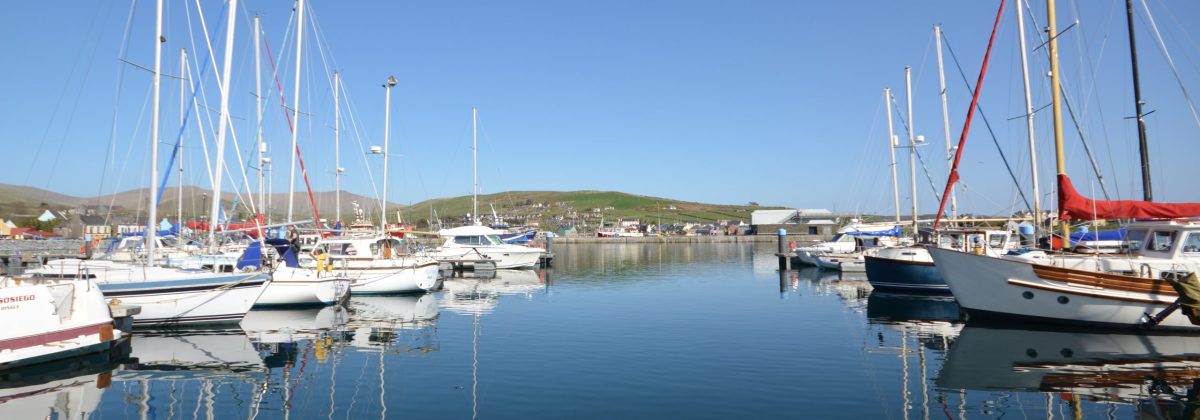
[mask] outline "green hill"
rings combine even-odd
[[[513,191],[479,196],[479,213],[488,219],[492,213],[492,207],[507,223],[517,225],[537,221],[543,225],[597,225],[601,221],[614,222],[618,219],[638,219],[645,223],[684,223],[688,222],[709,223],[721,220],[749,221],[750,212],[755,209],[778,208],[743,205],[725,205],[701,203],[607,191],[585,191],[564,192],[544,191]],[[456,224],[471,212],[472,201],[470,196],[455,197],[427,200],[403,209],[405,220],[422,227],[428,226],[435,213],[444,223]]]

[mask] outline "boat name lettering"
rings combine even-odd
[[[12,296],[4,297],[0,297],[0,304],[18,303],[20,302],[36,300],[36,295],[30,294],[31,295]]]

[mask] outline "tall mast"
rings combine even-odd
[[[335,221],[341,221],[340,188],[340,180],[343,170],[340,164],[340,90],[339,92],[340,84],[339,72],[334,72],[334,87],[335,123],[334,127],[335,147],[335,204],[336,208],[335,215]]]
[[[1126,9],[1131,61],[1137,125],[1138,125],[1139,147],[1141,166],[1144,201],[1153,201],[1149,156],[1143,109],[1144,102],[1141,97],[1140,87],[1139,70],[1136,47],[1132,0],[1126,0]]]
[[[299,115],[300,103],[299,97],[301,69],[302,43],[304,28],[304,20],[305,0],[298,0],[296,49],[294,95],[292,126],[292,134],[290,154],[288,203],[287,222],[291,223],[293,220],[294,192],[297,140],[297,136],[299,129],[299,123],[298,119]]]
[[[918,233],[918,207],[916,181],[916,147],[915,124],[913,120],[912,107],[911,66],[905,66],[906,88],[907,114],[908,122],[910,170],[911,189],[912,219],[913,234],[915,237]]]
[[[181,135],[179,139],[177,148],[178,168],[177,209],[177,223],[179,226],[179,236],[182,237],[183,219],[182,213],[183,208],[182,204],[183,198],[183,177],[184,173],[183,162],[183,136]],[[185,49],[180,49],[180,88],[179,93],[180,99],[179,114],[181,129],[183,127],[185,115],[185,88],[187,84],[187,79],[185,75],[187,53]]]
[[[477,196],[478,190],[477,151],[477,109],[472,106],[473,136],[472,154],[473,162],[473,188],[472,201],[473,205],[472,216],[474,224],[479,224],[478,209],[478,203]]]
[[[153,99],[150,160],[151,164],[150,185],[150,196],[148,214],[148,220],[146,236],[146,247],[148,254],[148,265],[155,265],[155,257],[157,222],[158,190],[157,178],[158,174],[158,153],[160,106],[160,89],[163,27],[162,17],[163,11],[163,0],[157,0],[156,5],[156,28],[154,40],[154,54]]]
[[[1055,0],[1046,0],[1047,6],[1047,13],[1048,51],[1051,68],[1051,86],[1053,125],[1055,143],[1056,163],[1056,173],[1059,180],[1059,188],[1062,188],[1062,180],[1066,175],[1065,156],[1063,142],[1062,115],[1057,38],[1056,13]],[[1064,249],[1069,247],[1070,227],[1068,222],[1060,219],[1060,225],[1062,236],[1062,245]]]
[[[1020,47],[1020,53],[1024,90],[1024,96],[1026,108],[1026,121],[1031,167],[1034,219],[1035,231],[1041,228],[1041,213],[1039,180],[1036,153],[1036,147],[1034,131],[1034,110],[1031,98],[1025,32],[1023,5],[1024,0],[1016,0],[1015,10],[1017,17]]]
[[[942,31],[940,25],[935,25],[934,29],[937,46],[937,53],[939,84],[943,121],[943,127],[946,145],[946,160],[948,171],[952,170],[953,162],[953,157],[951,151],[951,139],[950,124],[948,112],[947,91],[945,80],[942,47]],[[951,208],[950,212],[952,218],[957,219],[957,203],[955,191],[952,188],[950,196]]]
[[[398,84],[397,79],[393,76],[389,76],[385,85],[385,124],[383,162],[383,194],[381,200],[381,229],[386,230],[386,220],[388,192],[388,174],[390,122],[390,96],[391,88]]]
[[[891,161],[891,173],[893,194],[895,213],[895,221],[898,225],[901,221],[898,191],[897,172],[895,154],[895,147],[897,138],[894,133],[891,102],[892,97],[890,88],[885,88],[884,91],[888,130],[888,145]]]
[[[256,75],[255,79],[256,87],[255,95],[256,99],[256,139],[257,147],[259,195],[259,202],[264,208],[263,213],[269,213],[271,208],[266,204],[264,182],[264,156],[266,145],[263,141],[263,131],[262,124],[263,118],[262,95],[261,66],[261,60],[260,47],[261,41],[260,16],[255,16],[253,21],[254,25],[254,50]]]
[[[228,107],[232,60],[236,20],[237,0],[230,0],[227,22],[226,42],[222,74],[220,82],[221,86],[221,93],[219,123],[216,151],[215,172],[214,170],[212,204],[210,209],[209,238],[209,252],[215,252],[217,243],[215,236],[221,202],[222,171],[224,164],[224,144],[229,122],[229,112]]]

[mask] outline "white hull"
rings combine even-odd
[[[444,247],[433,254],[438,261],[459,260],[468,260],[486,258],[494,261],[497,269],[519,269],[535,267],[544,251],[540,249],[515,245],[497,246],[498,247],[485,246],[466,248]]]
[[[314,305],[330,305],[342,301],[349,292],[351,280],[343,276],[339,276],[334,273],[323,273],[319,278],[315,269],[281,267],[276,269],[272,275],[272,280],[265,288],[262,294],[258,299],[255,306]]]
[[[0,283],[0,325],[4,326],[0,331],[0,370],[107,350],[114,341],[121,338],[121,331],[114,330],[109,310],[99,289],[88,280],[24,280],[2,279]]]
[[[1170,286],[1160,280],[1156,289],[1163,293],[1120,290],[1043,278],[1035,272],[1035,267],[1051,270],[1068,270],[1005,258],[996,258],[936,248],[929,248],[937,268],[961,306],[969,312],[984,316],[1033,319],[1055,322],[1084,324],[1131,328],[1138,327],[1144,314],[1154,314],[1172,303],[1177,298]],[[1156,329],[1176,329],[1200,331],[1200,326],[1193,325],[1181,314],[1177,313],[1166,318]],[[1074,270],[1078,273],[1102,275],[1098,273]],[[1147,286],[1153,282],[1149,279],[1142,279]]]
[[[862,256],[859,252],[854,254],[833,254],[817,255],[814,257],[817,266],[825,269],[846,272],[865,272],[865,264]]]
[[[356,270],[351,268],[346,270],[353,279],[350,289],[352,294],[380,294],[403,293],[419,293],[434,290],[439,286],[438,271],[438,264],[431,260],[423,263],[412,262],[408,265],[391,268],[380,268]]]

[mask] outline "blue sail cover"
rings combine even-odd
[[[863,231],[855,230],[843,232],[843,233],[854,236],[873,236],[882,237],[886,236],[899,237],[903,236],[901,227],[897,225],[887,230],[875,230]]]
[[[245,250],[239,257],[236,264],[236,268],[241,269],[250,268],[255,269],[260,268],[262,261],[262,254],[261,243],[257,242],[250,242]]]
[[[1127,230],[1124,228],[1119,228],[1121,229],[1093,232],[1081,232],[1071,233],[1070,238],[1072,243],[1083,241],[1124,241],[1127,235]]]

